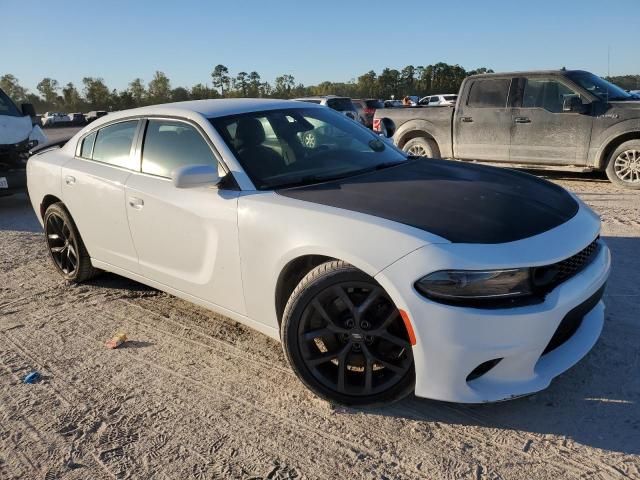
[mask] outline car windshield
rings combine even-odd
[[[18,109],[8,96],[0,89],[0,115],[10,116],[17,117],[22,116],[21,112]]]
[[[589,72],[568,72],[567,77],[600,99],[606,101],[617,101],[634,99],[634,97],[623,89]]]
[[[406,161],[406,156],[394,147],[387,144],[374,134],[343,115],[326,108],[292,108],[248,113],[209,119],[212,124],[222,137],[258,189],[274,189],[314,183],[351,176],[391,166]]]

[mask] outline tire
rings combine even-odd
[[[78,283],[85,281],[95,276],[100,271],[92,267],[90,257],[74,222],[72,218],[62,203],[55,203],[48,207],[44,216],[44,223],[45,235],[49,256],[57,271],[68,281]]]
[[[402,150],[414,156],[433,158],[440,158],[440,154],[439,149],[435,141],[431,139],[423,137],[417,137],[411,139],[404,144]]]
[[[345,262],[335,260],[320,265],[309,272],[295,288],[286,305],[281,326],[281,336],[284,353],[298,378],[316,395],[333,403],[355,406],[370,406],[386,404],[402,399],[414,390],[415,374],[411,345],[403,322],[397,309],[387,294],[373,278]]]
[[[640,190],[640,140],[631,140],[623,143],[613,151],[608,160],[606,168],[606,174],[610,181],[614,184],[624,188]]]

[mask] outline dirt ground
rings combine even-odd
[[[550,389],[530,397],[497,404],[469,406],[410,398],[387,408],[364,410],[338,408],[316,398],[299,383],[284,361],[279,344],[228,319],[136,283],[108,274],[80,287],[64,284],[48,262],[42,232],[25,197],[0,198],[0,479],[206,479],[210,478],[327,479],[568,479],[640,478],[640,329],[637,310],[640,297],[640,194],[617,189],[598,176],[554,175],[550,178],[575,192],[603,216],[603,235],[613,251],[614,269],[606,294],[607,318],[602,337],[591,353],[578,365],[555,380]],[[106,350],[103,342],[119,331],[127,332],[131,340],[124,349]],[[31,370],[42,372],[43,380],[33,385],[22,384],[21,378]]]

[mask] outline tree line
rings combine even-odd
[[[400,70],[385,68],[379,73],[371,70],[348,82],[335,82],[325,81],[316,85],[306,86],[296,81],[292,74],[284,74],[277,77],[273,83],[263,81],[259,73],[241,71],[233,75],[225,65],[216,65],[211,73],[211,84],[199,83],[189,88],[180,86],[174,88],[169,78],[161,71],[156,71],[151,81],[146,83],[140,78],[134,78],[124,90],[110,89],[101,77],[84,77],[78,86],[71,82],[62,85],[55,79],[46,76],[36,85],[37,92],[32,92],[21,86],[18,79],[12,74],[6,74],[0,77],[0,87],[17,103],[32,103],[40,114],[46,111],[85,112],[91,110],[104,110],[113,111],[160,103],[199,99],[253,97],[274,98],[291,98],[307,96],[335,94],[357,98],[401,98],[406,95],[423,96],[438,93],[456,93],[466,76],[481,73],[490,73],[494,71],[484,67],[468,71],[459,65],[451,65],[441,62],[432,65],[422,66],[407,66]],[[640,89],[640,74],[607,78],[625,89]]]
[[[433,65],[417,66],[409,65],[400,70],[385,67],[379,74],[372,70],[348,82],[323,82],[316,85],[306,86],[296,81],[292,74],[284,74],[276,77],[273,83],[263,81],[259,73],[255,71],[231,74],[227,66],[219,64],[212,70],[209,84],[199,83],[190,87],[174,86],[164,72],[156,71],[152,79],[146,84],[141,78],[134,78],[124,90],[110,89],[101,77],[84,77],[79,85],[72,83],[61,84],[55,79],[46,76],[36,85],[37,92],[32,92],[20,85],[19,79],[9,73],[0,76],[0,87],[17,103],[32,103],[38,112],[52,111],[79,112],[94,110],[106,110],[113,111],[160,103],[199,99],[253,97],[274,98],[292,98],[304,96],[336,94],[356,98],[401,98],[406,95],[417,95],[422,96],[434,93],[456,93],[465,76],[493,71],[484,67],[468,71],[462,67],[441,62]]]

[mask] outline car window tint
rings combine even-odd
[[[355,110],[350,98],[336,98],[327,100],[327,105],[328,107],[338,111],[350,111]]]
[[[506,107],[507,98],[511,81],[510,79],[482,79],[473,81],[471,86],[467,103],[468,107],[502,108]]]
[[[527,79],[524,89],[522,103],[522,108],[542,108],[554,113],[559,113],[563,111],[563,103],[566,98],[579,95],[563,84],[553,79]]]
[[[0,115],[15,116],[21,116],[21,113],[7,95],[0,89]]]
[[[173,170],[180,167],[190,165],[217,165],[217,161],[205,139],[194,127],[185,123],[160,120],[149,120],[146,130],[142,154],[142,172],[163,177],[169,178]]]
[[[103,128],[98,131],[93,150],[93,159],[99,161],[113,165],[126,168],[135,169],[135,163],[130,154],[132,142],[135,135],[138,120],[117,123]]]
[[[80,156],[84,158],[91,159],[92,157],[92,152],[96,137],[97,133],[98,132],[94,132],[87,136],[83,139],[80,152]]]

